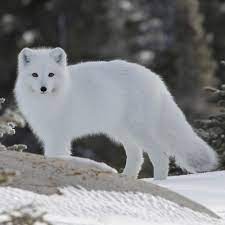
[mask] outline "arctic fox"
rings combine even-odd
[[[71,140],[84,135],[98,133],[104,133],[115,140],[123,144],[126,151],[127,160],[123,173],[133,177],[137,176],[143,162],[143,151],[147,152],[153,164],[155,179],[164,179],[168,176],[169,157],[174,156],[179,165],[191,172],[209,171],[217,166],[217,155],[203,140],[198,137],[173,99],[167,88],[159,76],[140,65],[120,60],[92,62],[88,62],[67,66],[67,56],[63,49],[59,48],[49,49],[35,49],[23,48],[18,57],[18,75],[15,87],[15,96],[19,107],[33,131],[43,143],[46,157],[61,157],[65,158],[70,156]]]

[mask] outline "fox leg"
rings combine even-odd
[[[138,146],[130,140],[129,139],[124,142],[123,143],[126,153],[127,158],[126,160],[126,164],[123,173],[124,174],[131,177],[137,178],[140,170],[143,163],[143,153],[139,146]]]

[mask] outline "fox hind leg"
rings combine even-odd
[[[162,180],[167,178],[169,170],[169,157],[163,150],[162,146],[160,145],[153,145],[155,146],[151,146],[151,148],[146,149],[146,151],[153,165],[154,173],[154,179],[157,180]]]

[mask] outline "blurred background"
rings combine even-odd
[[[208,1],[204,0],[118,0],[95,0],[9,0],[0,2],[0,96],[6,98],[2,114],[6,108],[15,109],[13,94],[13,89],[17,71],[17,56],[20,50],[25,47],[35,47],[46,46],[50,47],[61,46],[68,54],[69,63],[73,64],[81,61],[98,60],[123,59],[141,64],[160,74],[189,120],[209,143],[217,139],[208,136],[211,131],[215,137],[215,130],[209,130],[205,123],[211,115],[218,112],[216,105],[206,100],[204,87],[211,86],[218,88],[225,82],[225,66],[220,63],[225,57],[225,0]],[[99,134],[76,140],[73,144],[73,155],[91,158],[99,161],[103,161],[122,171],[126,159],[122,144],[113,143],[103,135]],[[17,128],[16,135],[3,138],[2,142],[7,145],[18,143],[26,144],[28,147],[27,151],[42,154],[42,148],[27,126],[23,128]],[[152,168],[147,158],[140,176],[152,176]],[[180,169],[171,165],[171,173],[181,173]],[[223,141],[218,148],[223,153],[224,145]],[[219,135],[224,135],[224,128],[219,131]]]

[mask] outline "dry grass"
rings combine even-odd
[[[45,213],[38,213],[36,209],[31,205],[27,205],[27,206],[22,207],[9,212],[3,212],[0,216],[2,222],[0,222],[0,225],[53,225],[49,222],[44,219]]]

